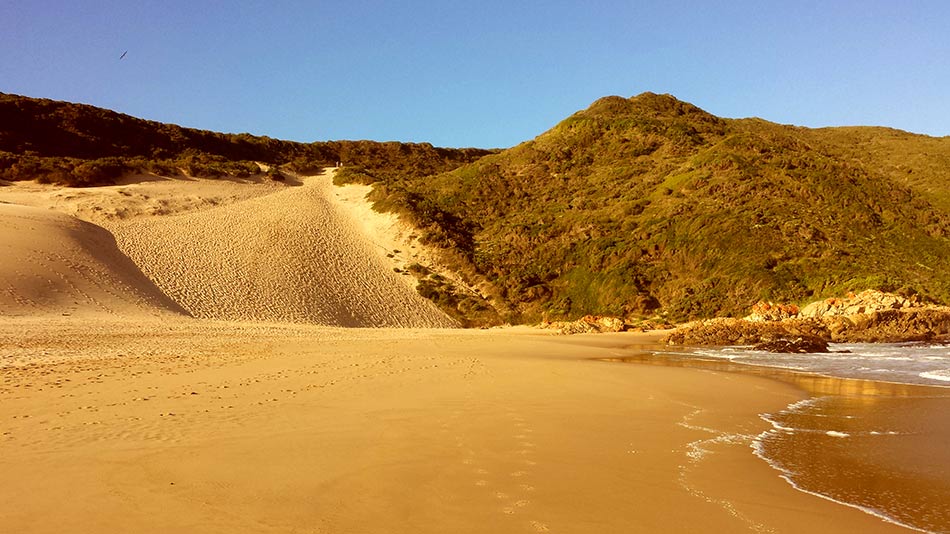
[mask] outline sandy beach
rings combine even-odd
[[[644,339],[627,335],[561,338],[514,331],[406,330],[349,330],[299,326],[232,324],[189,320],[124,322],[4,320],[2,337],[4,366],[0,403],[2,484],[0,521],[12,532],[224,532],[700,532],[883,532],[903,530],[861,513],[793,490],[748,449],[752,438],[767,427],[757,414],[779,408],[801,397],[800,391],[761,378],[699,370],[606,363],[593,358],[617,356]],[[32,363],[26,353],[47,352]]]
[[[317,533],[906,532],[869,515],[795,490],[749,448],[769,424],[758,416],[807,397],[803,389],[767,378],[715,370],[609,362],[636,354],[657,341],[655,333],[559,337],[524,328],[462,330],[412,290],[412,281],[395,271],[414,254],[393,220],[374,219],[353,188],[340,195],[323,175],[292,184],[199,180],[139,180],[105,188],[68,190],[28,183],[0,188],[1,247],[7,258],[0,277],[0,524],[3,532],[286,532]]]

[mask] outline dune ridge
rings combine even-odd
[[[397,232],[392,216],[372,212],[359,194],[332,186],[332,172],[279,184],[262,178],[246,180],[173,180],[138,177],[115,186],[84,189],[66,189],[38,184],[20,184],[0,189],[0,201],[7,202],[0,216],[8,230],[0,243],[15,260],[4,263],[2,277],[6,286],[0,300],[0,310],[5,316],[44,313],[109,313],[132,316],[171,312],[215,320],[310,324],[339,327],[453,327],[457,324],[414,290],[414,279],[396,270],[403,266],[405,253],[392,254],[400,238],[384,234]]]
[[[449,327],[455,324],[407,284],[372,238],[362,232],[363,225],[332,200],[333,186],[329,175],[304,178],[302,183],[252,198],[185,213],[152,217],[138,217],[106,223],[115,235],[120,248],[166,293],[196,317],[225,320],[304,323],[349,327]]]
[[[0,315],[8,316],[27,315],[84,315],[95,314],[118,315],[140,315],[185,314],[184,310],[160,291],[117,247],[113,236],[103,228],[61,213],[28,206],[0,203],[0,254],[4,259],[0,264]]]

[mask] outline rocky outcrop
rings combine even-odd
[[[778,304],[771,302],[766,302],[762,301],[752,307],[750,315],[744,319],[755,322],[766,322],[786,320],[798,316],[800,311],[798,307],[794,305]]]
[[[739,345],[754,345],[781,339],[792,339],[804,337],[830,340],[830,333],[825,325],[818,321],[796,320],[776,322],[751,321],[746,319],[720,318],[683,325],[672,332],[664,339],[670,345],[714,345],[718,346]]]
[[[614,317],[587,315],[575,321],[570,321],[542,322],[539,326],[540,328],[554,330],[558,333],[567,335],[571,334],[592,333],[619,332],[625,330],[625,323],[622,319]]]
[[[836,299],[829,299],[810,304],[793,314],[794,306],[760,303],[753,307],[752,313],[744,319],[715,319],[687,324],[678,328],[665,339],[669,344],[702,345],[756,345],[775,341],[817,338],[826,342],[889,342],[942,340],[950,337],[950,307],[923,305],[914,298],[907,298],[870,289],[859,294]]]
[[[633,331],[640,332],[672,328],[671,324],[663,320],[642,320],[631,323],[616,317],[587,315],[577,320],[571,321],[542,322],[537,327],[552,330],[559,334],[566,335],[588,333],[603,333],[627,331]]]
[[[921,308],[895,309],[843,316],[832,316],[823,318],[823,322],[828,326],[832,342],[892,342],[941,340],[950,335],[950,308],[944,307],[919,307]]]
[[[754,350],[766,351],[776,353],[829,353],[828,342],[821,338],[813,336],[804,336],[791,339],[787,339],[783,338],[764,342],[758,344],[753,347]]]
[[[804,318],[817,318],[843,316],[849,316],[859,314],[868,314],[881,311],[889,310],[908,309],[920,306],[915,295],[909,298],[874,290],[867,290],[857,294],[850,294],[844,298],[832,298],[814,302],[801,309],[797,316]]]

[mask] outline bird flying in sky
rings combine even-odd
[[[124,58],[128,52],[126,49],[121,55],[119,59],[121,59],[120,60]]]

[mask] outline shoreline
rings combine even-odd
[[[682,347],[683,351],[670,351],[669,347],[652,355],[627,358],[626,362],[633,363],[702,368],[763,377],[782,383],[790,384],[807,394],[807,398],[791,404],[780,411],[760,415],[772,427],[758,435],[752,445],[754,454],[776,471],[795,490],[855,509],[888,523],[918,532],[945,532],[950,510],[940,503],[950,499],[950,463],[945,460],[929,466],[920,466],[919,457],[939,461],[940,455],[926,449],[925,443],[931,441],[944,442],[950,434],[950,427],[939,417],[950,405],[950,388],[939,384],[922,384],[842,377],[752,363],[718,359],[701,354],[690,355],[689,351],[707,347]],[[917,404],[915,412],[925,412],[926,424],[896,430],[886,426],[895,424],[892,412],[901,414],[910,411],[905,407],[896,405],[910,400]],[[856,487],[880,487],[886,481],[893,486],[900,479],[902,491],[885,502],[854,493]],[[840,466],[853,465],[855,457],[868,456],[886,446],[895,452],[888,456],[877,452],[877,462],[865,462],[848,477],[843,477],[845,467],[836,467],[834,462],[824,460],[825,456],[836,455]],[[928,468],[933,470],[929,479],[909,478],[903,473],[909,469],[922,473]],[[830,420],[849,427],[844,431],[828,426]],[[917,514],[906,515],[905,509],[918,509]],[[765,444],[770,441],[776,442],[768,448]],[[859,484],[849,478],[861,479]],[[851,500],[844,497],[851,492]],[[892,443],[902,441],[899,447]]]
[[[50,532],[68,521],[76,532],[116,531],[271,532],[305,529],[315,532],[591,532],[595,531],[746,532],[902,532],[864,513],[797,492],[748,450],[748,440],[769,427],[758,414],[780,409],[803,396],[796,388],[759,377],[664,366],[609,366],[598,360],[629,355],[631,345],[654,346],[651,335],[605,334],[565,338],[520,330],[358,330],[190,320],[141,323],[39,318],[0,322],[0,360],[22,352],[48,353],[26,366],[0,368],[0,421],[6,422],[0,440],[0,465],[8,483],[0,487],[0,522],[20,532]]]

